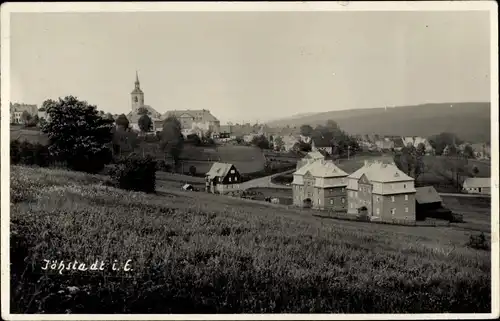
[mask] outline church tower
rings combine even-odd
[[[132,111],[135,111],[140,107],[144,105],[144,94],[142,90],[140,88],[140,84],[137,71],[136,72],[136,76],[135,87],[131,94]]]

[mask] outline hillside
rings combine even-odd
[[[452,109],[450,103],[428,104],[400,107],[380,108],[345,110],[317,113],[300,117],[287,118],[270,122],[266,124],[271,127],[286,126],[299,126],[305,124],[315,125],[324,124],[327,119],[335,120],[341,128],[352,134],[368,134],[414,136],[421,136],[426,137],[443,132],[452,132],[458,134],[460,138],[473,142],[490,141],[490,103],[478,102],[452,103]]]
[[[472,232],[452,227],[414,227],[370,224],[312,217],[311,213],[275,205],[195,192],[181,192],[177,183],[171,187],[161,181],[157,182],[158,193],[154,195],[119,190],[103,186],[100,177],[65,171],[12,166],[11,185],[11,312],[16,313],[316,313],[390,313],[487,312],[491,309],[490,282],[490,252],[470,249],[465,244]],[[51,270],[42,272],[43,258],[68,258],[89,264],[97,260],[108,260],[103,271],[78,272]],[[122,267],[128,259],[133,270],[113,271],[109,262],[114,260]]]

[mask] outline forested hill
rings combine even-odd
[[[342,129],[351,134],[368,134],[414,136],[421,136],[426,137],[443,132],[450,132],[455,133],[463,140],[474,142],[490,141],[490,103],[480,102],[469,102],[467,103],[450,103],[428,104],[409,106],[381,108],[365,109],[343,110],[311,114],[273,121],[267,123],[270,127],[295,126],[306,124],[312,125],[323,124],[329,119],[336,121]]]

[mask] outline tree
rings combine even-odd
[[[114,118],[112,114],[108,112],[109,113],[106,113],[105,117],[106,119],[113,120],[114,122]]]
[[[300,134],[303,136],[307,137],[311,137],[312,132],[313,134],[313,130],[312,126],[305,124],[301,126],[300,127]]]
[[[181,155],[184,143],[184,138],[182,134],[182,127],[178,119],[174,116],[170,116],[164,120],[162,131],[160,135],[161,137],[160,146],[164,151],[165,153],[170,154],[174,161],[174,164],[177,168],[179,164],[180,156]]]
[[[200,146],[202,142],[201,138],[196,134],[191,134],[186,136],[186,142],[188,142],[196,146]]]
[[[137,110],[137,114],[140,115],[149,115],[152,113],[145,107],[139,107]]]
[[[469,145],[466,145],[464,148],[463,153],[464,157],[469,158],[475,158],[474,156],[474,152],[473,148]]]
[[[450,133],[444,132],[437,135],[435,135],[429,138],[429,142],[435,151],[436,155],[442,155],[444,150],[446,146],[454,145],[454,146],[462,144],[462,140],[458,138],[458,136],[452,133]]]
[[[51,100],[46,100],[43,104],[51,120],[43,125],[42,131],[48,135],[49,139],[49,152],[55,159],[64,162],[70,169],[95,173],[103,169],[105,164],[108,164],[111,160],[111,151],[109,148],[112,138],[112,132],[113,122],[99,116],[96,106],[91,105],[72,96],[68,96],[57,101]]]
[[[189,173],[193,176],[197,175],[196,174],[196,167],[192,165],[189,167]]]
[[[420,175],[424,172],[424,168],[423,155],[418,152],[414,146],[408,146],[402,148],[401,152],[394,155],[394,161],[397,167],[408,175],[414,178],[416,181]]]
[[[244,141],[243,137],[239,136],[237,136],[235,140],[237,144],[243,144],[244,142]]]
[[[417,146],[416,151],[417,155],[422,156],[424,156],[426,153],[426,148],[424,143],[419,143]]]
[[[128,129],[130,124],[128,119],[127,118],[125,114],[122,114],[117,117],[115,122],[117,126],[121,127],[123,129]]]
[[[280,151],[282,151],[284,148],[284,144],[283,140],[281,136],[276,136],[274,139],[274,146],[275,150]]]
[[[270,143],[268,139],[263,135],[257,135],[259,136],[254,136],[252,140],[252,144],[257,147],[261,149],[261,150],[266,149],[270,149]]]
[[[26,124],[32,119],[31,113],[30,115],[27,111],[23,111],[21,115],[21,119],[25,125]]]
[[[141,131],[141,132],[145,133],[151,131],[153,126],[153,123],[150,117],[146,114],[142,114],[142,115],[138,120],[138,125]]]
[[[475,177],[476,176],[477,176],[479,172],[479,170],[477,166],[474,166],[472,170],[472,171]]]
[[[296,143],[295,143],[292,149],[296,151],[309,152],[312,150],[311,144],[303,142],[304,141],[300,141]]]

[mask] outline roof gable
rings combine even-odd
[[[365,174],[362,174],[359,180],[358,179],[358,183],[362,184],[371,185],[370,181],[369,180]]]
[[[435,188],[432,186],[425,186],[423,187],[417,187],[415,197],[416,201],[420,204],[426,204],[433,203],[442,202],[442,200]]]
[[[205,175],[211,178],[218,177],[224,177],[228,174],[231,169],[235,169],[234,165],[227,163],[215,162],[212,166],[210,170]]]

